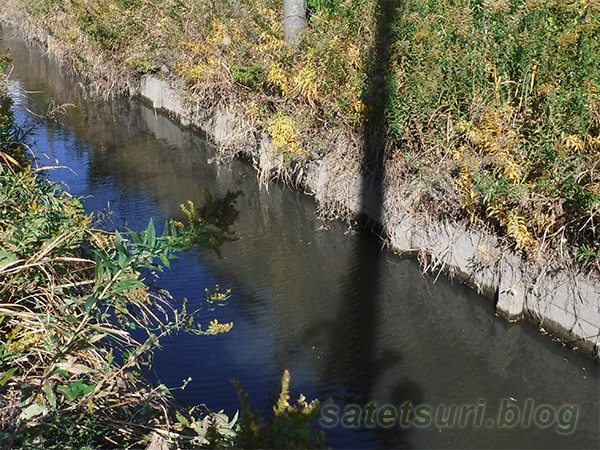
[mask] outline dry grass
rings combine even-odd
[[[89,228],[89,222],[72,200],[55,196],[57,191],[28,171],[16,174],[5,174],[0,180],[4,218],[0,223],[0,353],[1,368],[0,385],[4,400],[0,424],[0,439],[6,445],[72,448],[83,445],[128,447],[146,445],[155,431],[171,442],[201,445],[206,440],[220,439],[218,433],[192,424],[206,424],[223,418],[206,411],[178,407],[166,386],[151,387],[141,377],[142,367],[149,364],[152,351],[163,337],[177,330],[189,329],[193,319],[185,309],[178,312],[172,308],[170,299],[149,290],[139,278],[139,271],[144,267],[160,268],[151,261],[155,257],[167,258],[181,243],[169,236],[175,246],[168,250],[167,235],[155,239],[151,227],[139,236],[132,233],[129,241]],[[212,334],[229,330],[232,325],[213,323],[204,331],[194,325],[196,332]],[[28,195],[36,196],[39,206],[32,208]],[[145,335],[140,342],[131,333],[134,329]],[[226,419],[220,426],[230,429],[232,425]]]

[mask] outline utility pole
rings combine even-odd
[[[298,43],[301,33],[306,28],[306,0],[283,0],[284,4],[284,23],[285,41],[289,44],[293,44]]]

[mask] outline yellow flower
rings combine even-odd
[[[233,322],[222,324],[218,322],[218,319],[215,319],[210,322],[208,330],[213,334],[219,334],[229,332],[233,327]]]

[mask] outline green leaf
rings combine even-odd
[[[2,388],[10,379],[17,369],[18,368],[12,368],[10,369],[2,375],[2,378],[0,378],[0,388]]]
[[[80,398],[90,393],[95,389],[95,385],[89,385],[80,381],[77,381],[77,382],[69,384],[69,387],[73,393],[76,397],[76,398]]]
[[[128,250],[127,249],[121,242],[114,243],[120,257],[120,255],[128,256],[129,254]]]
[[[176,417],[178,422],[185,427],[190,427],[190,423],[183,415],[178,412],[176,412]]]
[[[90,393],[95,389],[95,385],[89,385],[80,381],[70,383],[66,386],[62,385],[62,386],[57,387],[57,391],[64,395],[67,400],[72,401],[76,400]]]
[[[171,233],[170,233],[173,239],[176,240],[178,239],[178,235],[177,228],[175,225],[176,224],[171,223],[170,225],[170,229]]]
[[[161,261],[165,267],[170,268],[170,262],[169,258],[166,253],[162,253],[158,255]]]
[[[51,386],[46,385],[42,389],[44,393],[49,404],[54,408],[56,408],[56,395],[53,390]]]
[[[139,280],[127,278],[119,281],[115,284],[111,290],[112,294],[117,293],[122,291],[129,290],[146,287],[144,283]]]
[[[135,231],[131,229],[127,228],[127,230],[131,237],[134,243],[140,245],[142,242],[140,235]]]
[[[96,280],[100,281],[106,272],[114,271],[116,267],[115,263],[103,252],[95,251],[96,261]]]
[[[171,391],[163,384],[160,384],[156,389],[156,390],[160,395],[165,396],[167,397],[171,395]]]
[[[53,351],[55,347],[52,335],[47,338],[44,338],[43,341],[45,347],[48,352],[52,352]]]
[[[118,256],[117,263],[119,268],[123,271],[125,271],[126,270],[128,266],[128,262],[127,253],[118,252]]]
[[[145,232],[147,236],[147,242],[150,249],[154,249],[156,242],[155,229],[152,218],[150,220],[148,226]]]
[[[56,374],[64,378],[65,379],[67,379],[69,376],[68,372],[62,369],[58,369],[58,368],[53,372]]]
[[[169,222],[167,221],[166,220],[164,226],[162,236],[164,238],[168,236],[169,228]]]
[[[102,261],[97,258],[96,260],[95,273],[95,280],[98,281],[102,279],[104,272],[104,265]]]
[[[19,416],[20,420],[28,420],[39,415],[43,413],[46,409],[45,407],[34,403],[28,407],[23,410]]]
[[[68,401],[73,401],[74,399],[73,395],[69,388],[67,386],[61,385],[62,386],[58,386],[56,390],[57,392],[62,394]]]
[[[91,310],[95,307],[98,301],[97,297],[91,296],[86,300],[84,307],[87,314],[89,314]]]
[[[14,262],[18,260],[18,257],[13,253],[9,251],[0,251],[0,269],[9,264]]]

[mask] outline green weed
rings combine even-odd
[[[304,449],[323,448],[325,441],[323,432],[314,428],[311,422],[317,418],[320,411],[320,406],[318,400],[307,403],[305,397],[301,394],[295,406],[290,404],[290,373],[286,370],[282,377],[280,394],[276,404],[273,408],[274,416],[270,422],[266,424],[260,414],[252,410],[248,396],[237,382],[233,382],[238,394],[242,407],[242,414],[240,422],[239,443],[245,448],[262,448],[285,449],[300,448]]]

